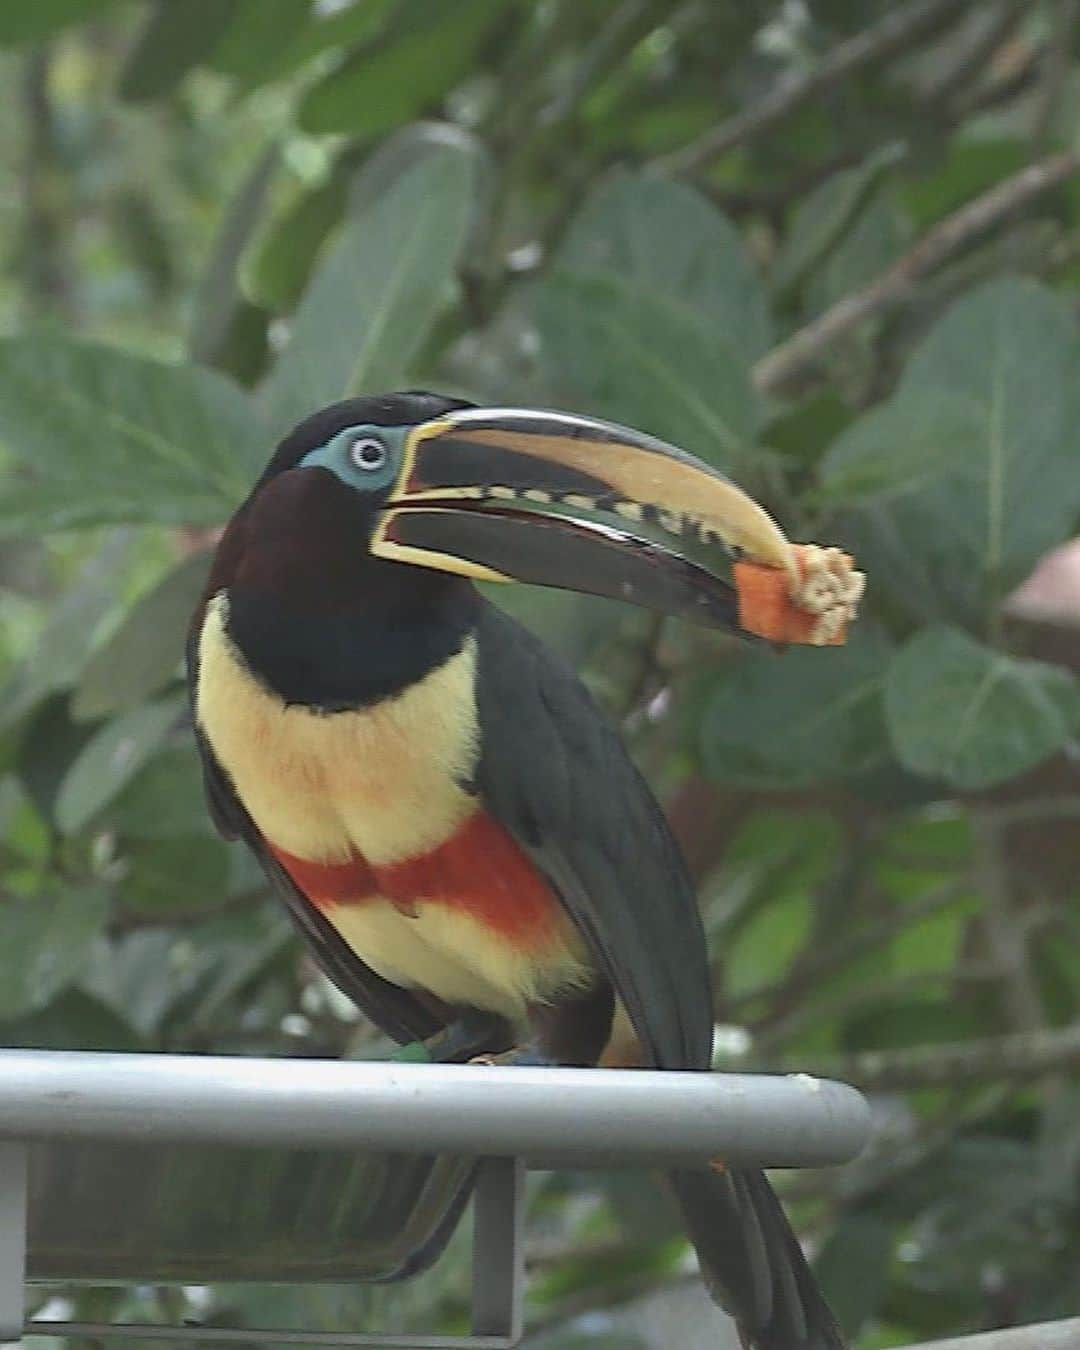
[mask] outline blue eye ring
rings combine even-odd
[[[348,445],[347,452],[350,463],[355,469],[365,473],[377,472],[386,466],[388,459],[388,449],[381,440],[369,434],[362,434],[355,437]]]

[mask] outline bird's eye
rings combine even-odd
[[[365,472],[377,471],[387,463],[387,449],[380,440],[369,436],[362,436],[351,442],[348,452],[351,461],[355,468]]]

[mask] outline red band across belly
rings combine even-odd
[[[358,905],[381,897],[395,903],[404,913],[412,912],[418,903],[437,903],[474,917],[485,926],[520,944],[549,937],[560,907],[547,883],[510,835],[496,822],[479,809],[446,841],[421,855],[375,868],[359,855],[338,863],[315,862],[298,857],[268,842],[270,850],[305,896],[317,906]]]
[[[269,850],[282,866],[305,897],[318,907],[344,903],[362,903],[366,900],[375,898],[379,893],[374,873],[363,858],[356,856],[340,862],[318,862],[307,860],[278,847],[267,839]]]

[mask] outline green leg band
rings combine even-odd
[[[389,1057],[391,1061],[402,1063],[433,1063],[433,1058],[427,1045],[421,1041],[415,1041],[400,1047]]]

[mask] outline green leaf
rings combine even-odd
[[[387,193],[412,170],[430,158],[441,158],[456,165],[456,172],[469,180],[472,188],[485,187],[494,170],[490,154],[478,137],[453,122],[424,120],[408,124],[384,139],[356,166],[355,157],[343,156],[345,168],[352,162],[355,168],[350,186],[349,214],[362,213]]]
[[[260,222],[272,187],[281,167],[280,147],[273,145],[259,158],[243,181],[225,213],[194,299],[187,346],[192,360],[207,365],[220,364],[234,326],[247,303],[239,288],[237,275],[242,255]]]
[[[59,993],[81,975],[89,959],[91,949],[103,931],[108,915],[108,897],[103,888],[92,886],[72,887],[56,898],[41,897],[24,901],[9,901],[0,906],[0,968],[0,1019],[8,1020],[42,1009]]]
[[[712,205],[690,188],[667,180],[618,174],[595,191],[573,222],[552,270],[534,292],[533,315],[539,332],[541,361],[551,380],[586,402],[593,412],[649,429],[713,462],[729,462],[745,452],[760,426],[762,413],[750,379],[750,362],[771,344],[766,292],[746,253],[740,235]]]
[[[1080,1088],[1073,1083],[1055,1094],[1046,1107],[1039,1132],[1037,1158],[1040,1177],[1044,1186],[1052,1193],[1059,1190],[1072,1195],[1080,1178]]]
[[[724,956],[726,973],[725,992],[729,997],[738,997],[771,984],[782,976],[798,953],[810,931],[813,915],[810,894],[804,890],[792,890],[763,905],[739,927],[734,937],[725,939]]]
[[[119,887],[118,898],[124,907],[138,912],[162,915],[210,910],[221,905],[228,893],[230,869],[230,848],[222,839],[204,833],[135,842],[125,856],[130,870]]]
[[[15,769],[19,780],[43,821],[53,820],[57,794],[67,772],[92,735],[92,728],[75,722],[69,717],[69,699],[64,695],[54,695],[43,702],[27,720],[21,732]]]
[[[125,522],[216,524],[228,516],[249,489],[252,475],[267,454],[267,441],[250,402],[234,383],[213,372],[191,365],[166,366],[102,345],[55,336],[30,336],[0,340],[0,437],[20,461],[18,472],[7,472],[0,494],[0,536]]]
[[[965,396],[946,389],[928,389],[917,397],[897,398],[866,413],[836,438],[821,463],[821,478],[824,497],[829,504],[880,501],[927,489],[949,474],[976,464],[982,448],[985,425],[979,404]]]
[[[882,147],[854,168],[834,174],[824,180],[795,210],[791,224],[773,266],[773,285],[782,292],[795,286],[826,257],[859,213],[884,173],[904,155],[904,145],[893,143]]]
[[[783,911],[793,896],[804,897],[813,893],[836,865],[840,844],[836,822],[823,812],[781,811],[759,807],[752,809],[727,840],[722,864],[712,875],[702,897],[708,938],[718,951],[725,952],[732,935],[746,924],[754,926],[758,912],[771,908]],[[748,995],[756,985],[746,978],[741,981]],[[802,920],[797,907],[793,911],[798,922]]]
[[[945,145],[945,159],[935,163],[935,172],[901,183],[902,196],[921,232],[967,202],[1023,168],[1029,163],[1029,149],[1024,139],[992,139],[981,137],[977,138],[954,138]]]
[[[457,0],[453,6],[434,13],[425,0],[407,0],[401,8],[405,16],[405,31],[351,53],[339,66],[310,89],[300,104],[297,118],[302,129],[312,134],[344,132],[356,137],[373,138],[410,119],[444,97],[469,73],[478,47],[490,30],[511,11],[504,0]]]
[[[382,199],[409,170],[431,156],[458,157],[462,175],[479,179],[488,168],[483,147],[477,139],[454,124],[421,121],[402,128],[384,140],[361,161],[355,146],[349,146],[339,155],[326,181],[293,199],[255,239],[241,263],[242,283],[245,292],[259,303],[280,313],[294,308],[328,236],[332,236],[344,216],[363,213],[371,204]]]
[[[892,1226],[874,1215],[854,1213],[843,1217],[824,1245],[814,1264],[814,1272],[839,1323],[848,1336],[855,1337],[865,1322],[874,1315],[885,1293],[894,1242]]]
[[[1031,1147],[1017,1141],[977,1137],[956,1140],[951,1151],[929,1170],[938,1187],[929,1212],[919,1225],[919,1263],[904,1274],[935,1293],[947,1291],[954,1303],[962,1299],[962,1325],[976,1325],[985,1301],[979,1278],[992,1266],[1007,1271],[1012,1285],[1021,1295],[1017,1301],[1017,1319],[1020,1324],[1075,1311],[1069,1196],[1060,1182],[1049,1195],[1038,1184]],[[1046,1344],[1035,1328],[1036,1344]],[[952,1162],[947,1170],[940,1163]]]
[[[0,726],[12,725],[52,692],[65,689],[77,679],[93,643],[97,626],[114,607],[120,583],[120,569],[128,561],[129,549],[125,539],[115,532],[84,565],[80,574],[56,601],[47,621],[28,654],[0,695]]]
[[[176,933],[164,927],[138,927],[97,947],[80,983],[80,988],[123,1017],[143,1037],[153,1039],[179,990],[190,987],[192,965],[199,971],[205,961],[217,959],[219,954],[208,944],[183,961],[176,961]]]
[[[836,441],[852,423],[852,411],[836,389],[830,388],[813,394],[802,403],[786,407],[768,422],[765,437],[769,446],[796,464],[814,463],[822,459],[828,446]]]
[[[973,1038],[987,1033],[973,1000],[966,1003],[953,998],[899,996],[884,994],[844,1017],[839,1044],[844,1051],[903,1049],[912,1046],[941,1044]],[[863,980],[862,987],[873,990],[876,986]]]
[[[115,719],[104,726],[91,738],[69,769],[60,787],[56,804],[56,821],[59,828],[68,835],[84,829],[133,777],[162,742],[177,721],[186,700],[181,696],[154,703],[145,704]]]
[[[345,214],[352,165],[346,170],[336,165],[328,181],[301,195],[255,237],[241,261],[241,280],[244,291],[255,302],[277,312],[292,310],[301,295],[323,243]]]
[[[646,1245],[654,1247],[682,1239],[684,1228],[675,1198],[657,1174],[643,1171],[619,1170],[599,1173],[596,1179],[618,1228],[628,1244],[639,1247]]]
[[[739,231],[717,209],[695,190],[672,180],[617,173],[592,193],[573,221],[556,261],[556,270],[593,275],[598,273],[617,278],[629,289],[640,291],[696,317],[718,336],[724,336],[748,366],[774,343],[767,291],[752,262]]]
[[[185,0],[179,4],[172,0],[157,0],[123,66],[118,81],[118,93],[123,100],[141,102],[161,97],[173,89],[188,71],[207,57],[233,22],[238,8],[238,0]]]
[[[76,719],[97,719],[127,708],[158,692],[173,676],[183,656],[187,627],[209,573],[210,557],[203,552],[184,559],[133,606],[115,633],[91,656],[73,693],[72,710]]]
[[[945,910],[909,924],[890,943],[890,953],[899,973],[946,972],[951,969],[960,951],[962,941],[968,926],[968,920],[978,907],[975,896],[966,896]]]
[[[592,412],[645,429],[715,464],[736,461],[750,447],[760,421],[760,408],[743,359],[725,335],[684,306],[677,305],[659,293],[637,289],[612,275],[557,272],[536,288],[533,310],[541,341],[540,356],[552,378],[587,400]]]
[[[334,11],[327,6],[312,6],[305,0],[272,0],[270,5],[261,0],[241,0],[241,6],[208,60],[207,64],[239,78],[245,91],[283,78],[329,50],[348,48],[378,32],[394,5],[394,0],[358,0]],[[305,14],[304,26],[297,32],[293,29],[294,10]],[[271,33],[271,14],[277,23],[277,41]]]
[[[700,733],[705,770],[713,779],[766,789],[804,786],[866,771],[886,758],[887,744],[882,715],[882,689],[890,648],[881,633],[865,626],[853,634],[848,646],[836,648],[794,648],[780,654],[761,648],[743,653],[717,680],[705,710]]]
[[[280,433],[316,408],[352,393],[399,387],[436,318],[454,294],[454,270],[470,218],[473,183],[466,159],[450,152],[426,156],[348,226],[313,279],[294,318],[290,342],[261,390],[269,420]]]
[[[990,283],[956,305],[936,327],[908,365],[899,390],[901,398],[939,389],[971,400],[981,408],[984,430],[981,460],[959,484],[965,507],[956,525],[971,562],[1002,587],[1018,583],[1044,552],[1067,536],[1080,503],[1080,460],[1075,439],[1074,404],[1077,328],[1067,303],[1048,289],[1026,281],[1007,279]]]
[[[0,1044],[17,1048],[71,1051],[137,1051],[149,1048],[126,1019],[114,1008],[80,989],[69,987],[44,1008],[5,1023],[0,1029]]]
[[[900,760],[914,772],[944,779],[960,790],[976,790],[992,786],[1027,770],[1061,749],[1080,726],[1080,685],[1068,671],[1044,662],[1020,660],[986,648],[959,630],[942,626],[919,632],[893,659],[886,678],[886,708],[888,728]]]
[[[1078,351],[1073,317],[1063,299],[1029,282],[1002,279],[979,290],[952,307],[911,360],[891,405],[854,425],[827,458],[826,487],[844,492],[872,489],[845,527],[847,539],[874,582],[912,613],[981,627],[1045,553],[1071,535],[1080,505],[1080,455],[1074,434],[1080,402],[1075,374]],[[936,473],[932,455],[935,437],[950,447]],[[914,429],[909,445],[902,440],[905,422]],[[899,496],[883,500],[899,486]]]
[[[109,824],[122,835],[148,839],[160,839],[181,835],[194,836],[210,828],[204,797],[202,765],[196,747],[192,743],[185,747],[167,748],[152,757],[120,792],[109,808]]]
[[[845,234],[837,241],[821,267],[810,274],[805,285],[806,305],[810,312],[819,313],[863,286],[870,284],[895,261],[910,238],[910,225],[905,215],[898,208],[890,191],[883,189],[871,197]],[[847,348],[868,351],[868,336],[864,333],[848,340]]]
[[[274,71],[309,26],[313,0],[239,0],[207,63],[219,72],[232,76],[248,87],[258,84],[268,72]]]
[[[115,3],[115,0],[33,0],[33,3],[9,3],[0,5],[0,46],[11,46],[41,41],[63,27],[91,19]]]
[[[240,296],[228,316],[227,326],[212,356],[212,363],[216,369],[234,378],[246,387],[252,387],[266,374],[271,358],[270,333],[271,315]]]

